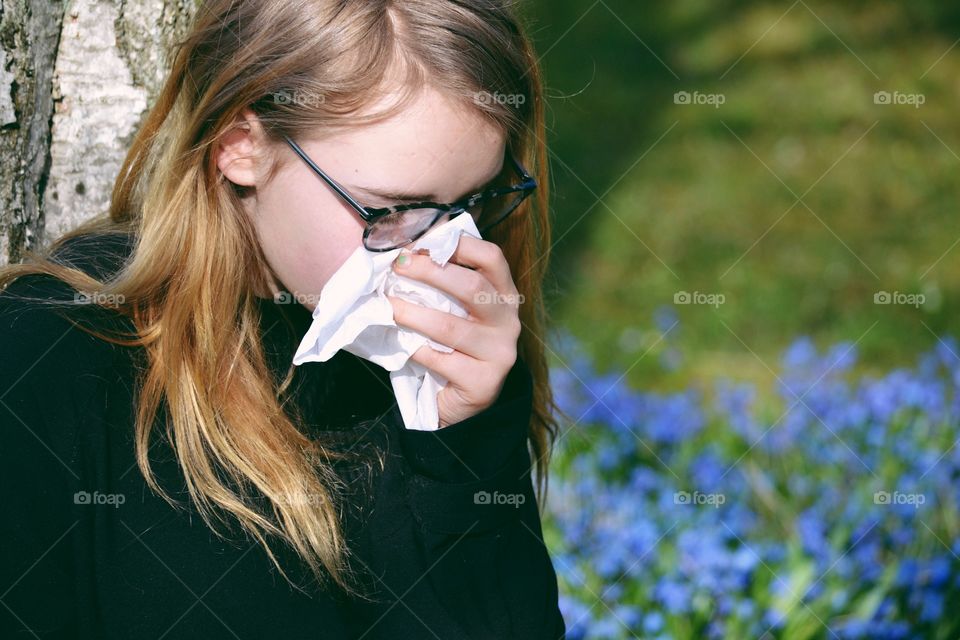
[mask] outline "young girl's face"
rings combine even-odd
[[[504,132],[466,105],[454,102],[432,89],[425,89],[407,107],[386,120],[326,136],[295,140],[317,165],[365,206],[381,207],[401,203],[381,194],[409,194],[415,200],[450,202],[481,189],[501,172],[504,155]],[[263,180],[268,167],[256,160],[264,142],[255,114],[249,111],[243,113],[249,127],[228,134],[218,153],[218,167],[234,183],[255,188],[244,201],[270,268],[271,291],[257,291],[261,297],[270,297],[282,286],[312,312],[324,284],[355,249],[362,246],[363,220],[284,143],[280,152],[285,160],[272,181]]]

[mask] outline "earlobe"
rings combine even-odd
[[[247,109],[239,115],[229,130],[222,135],[216,151],[216,159],[217,165],[222,174],[231,182],[240,186],[251,187],[256,185],[255,142],[255,115]]]

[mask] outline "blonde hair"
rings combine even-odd
[[[547,487],[547,468],[557,428],[543,341],[546,316],[541,290],[551,248],[541,80],[537,60],[509,1],[439,0],[209,0],[202,3],[186,38],[174,47],[170,75],[131,146],[114,185],[110,210],[59,238],[43,255],[28,251],[30,262],[0,268],[0,289],[24,274],[50,274],[79,291],[99,291],[96,300],[124,301],[114,308],[134,323],[133,339],[95,334],[117,344],[144,347],[149,358],[137,387],[136,458],[148,486],[174,504],[155,479],[148,457],[152,426],[163,401],[168,412],[167,431],[190,495],[207,524],[235,521],[261,544],[285,578],[266,536],[275,535],[292,547],[322,583],[328,578],[352,592],[347,547],[336,507],[343,482],[332,469],[337,452],[310,438],[284,413],[279,398],[291,382],[294,365],[279,384],[269,375],[259,333],[254,291],[265,290],[266,263],[237,190],[217,169],[213,153],[244,107],[254,110],[270,140],[375,121],[404,106],[404,98],[377,114],[357,115],[371,100],[371,91],[394,80],[409,96],[428,83],[494,122],[507,134],[508,147],[530,168],[540,185],[534,197],[492,231],[490,239],[502,247],[523,300],[518,351],[534,378],[533,411],[529,431],[542,513]],[[134,251],[119,271],[102,280],[56,260],[53,253],[69,239],[97,232],[132,234]],[[271,508],[263,510],[231,486],[261,491]],[[523,96],[512,101],[481,99],[485,96]]]

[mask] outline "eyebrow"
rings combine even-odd
[[[366,195],[387,201],[393,201],[403,203],[410,203],[426,201],[436,202],[436,196],[429,194],[418,194],[406,195],[390,191],[364,187],[354,187],[354,189]]]
[[[370,187],[356,186],[352,188],[370,196],[388,201],[406,204],[410,203],[425,202],[438,202],[438,196],[435,194],[407,194],[389,189],[378,189]],[[479,185],[467,190],[464,194],[454,199],[454,202],[479,192],[502,173],[506,166],[504,162],[492,177]]]

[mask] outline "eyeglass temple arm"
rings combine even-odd
[[[510,155],[510,159],[513,165],[521,177],[523,181],[532,181],[535,186],[537,184],[535,179],[519,161],[515,155],[511,153]]]
[[[338,195],[354,208],[365,221],[369,221],[372,216],[346,190],[319,168],[291,138],[284,136],[285,140],[291,147],[310,167],[313,171],[327,183],[330,187],[336,191]]]
[[[520,163],[514,154],[508,154],[510,161],[514,168],[521,178],[521,184],[510,187],[502,190],[507,193],[518,191],[529,191],[537,188],[538,184],[536,180]],[[477,196],[482,196],[486,192],[479,192],[462,198],[452,204],[456,206],[461,206]],[[501,189],[493,188],[487,191],[498,191]]]

